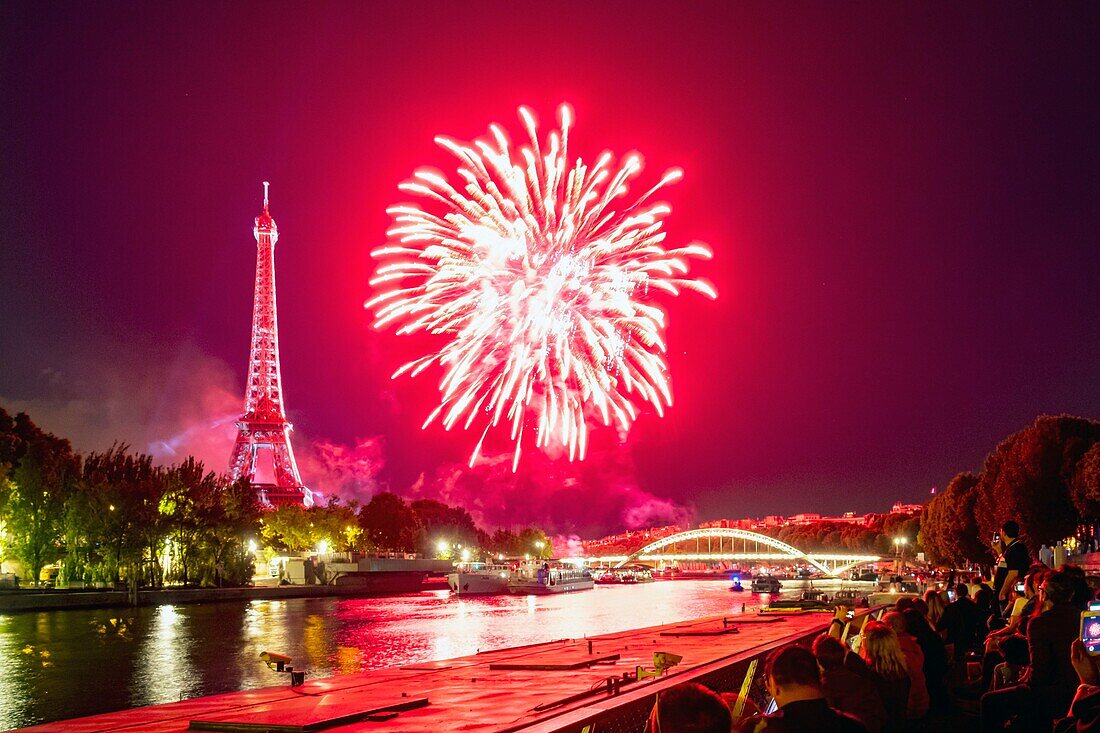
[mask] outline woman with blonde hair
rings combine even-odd
[[[946,593],[930,587],[925,593],[923,598],[928,609],[925,615],[931,625],[934,629],[947,605],[945,598]]]
[[[907,712],[910,690],[912,684],[898,637],[893,628],[879,621],[870,621],[864,625],[862,632],[861,656],[874,674],[876,684],[885,707],[887,718],[883,728],[883,733],[894,733],[905,730],[907,722]]]
[[[921,718],[928,712],[930,701],[925,673],[925,659],[923,651],[915,636],[908,632],[908,623],[905,615],[896,611],[890,611],[883,616],[882,621],[890,626],[896,634],[911,684],[908,702],[908,719],[913,720]]]

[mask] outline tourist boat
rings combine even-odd
[[[800,601],[806,601],[824,603],[829,603],[829,596],[824,591],[811,588],[803,592],[800,597]]]
[[[643,566],[610,569],[593,573],[593,579],[596,584],[632,584],[654,582],[654,578],[651,570]]]
[[[834,594],[833,598],[833,602],[837,604],[850,605],[854,605],[860,603],[866,598],[868,594],[854,589],[841,589]]]
[[[541,566],[523,566],[507,580],[507,589],[509,593],[522,595],[539,594],[551,594],[593,589],[595,584],[589,569],[567,564],[555,563],[545,563]]]
[[[447,575],[447,583],[452,592],[457,595],[483,595],[502,594],[508,592],[508,584],[513,572],[513,566],[478,562],[464,562],[455,564],[455,571]]]
[[[753,578],[751,586],[751,592],[756,593],[779,593],[781,586],[779,580],[772,576],[768,575],[759,575]]]
[[[619,571],[621,582],[625,584],[632,584],[654,582],[652,571],[645,567],[627,567]]]

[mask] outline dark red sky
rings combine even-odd
[[[1100,417],[1100,253],[1097,246],[1100,8],[1095,3],[934,5],[786,3],[370,3],[334,4],[3,3],[0,12],[0,404],[26,410],[85,449],[122,437],[141,447],[191,444],[214,464],[228,458],[227,426],[201,434],[239,406],[247,349],[255,250],[250,229],[267,178],[281,237],[277,252],[283,376],[290,412],[309,467],[340,460],[343,480],[373,472],[373,486],[482,504],[487,520],[536,518],[584,534],[694,509],[696,518],[804,511],[882,510],[895,500],[920,500],[960,470],[975,469],[998,440],[1045,412]],[[678,164],[686,180],[668,191],[670,242],[708,241],[717,257],[696,270],[720,289],[717,303],[689,295],[666,303],[674,405],[664,420],[645,414],[624,447],[604,433],[582,472],[540,459],[527,462],[519,475],[466,476],[459,469],[477,435],[419,431],[434,396],[433,381],[389,381],[411,344],[369,328],[369,250],[384,240],[386,206],[404,199],[395,187],[418,166],[450,164],[431,139],[440,132],[470,140],[495,120],[518,132],[514,108],[528,103],[548,122],[562,100],[575,106],[574,153],[638,150],[647,157],[646,183]],[[547,500],[513,504],[540,491]]]

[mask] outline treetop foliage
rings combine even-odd
[[[989,454],[979,476],[963,473],[955,477],[944,492],[929,502],[923,514],[922,539],[924,548],[933,562],[958,565],[967,562],[987,562],[992,559],[991,537],[1006,520],[1013,519],[1020,524],[1022,538],[1034,553],[1041,544],[1052,545],[1072,535],[1079,523],[1100,520],[1100,422],[1078,417],[1063,416],[1041,416],[1031,425],[1006,438]]]

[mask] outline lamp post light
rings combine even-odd
[[[904,558],[904,548],[907,543],[907,538],[903,536],[899,537],[895,537],[893,541],[896,549],[895,556],[896,573],[899,577],[902,575]]]

